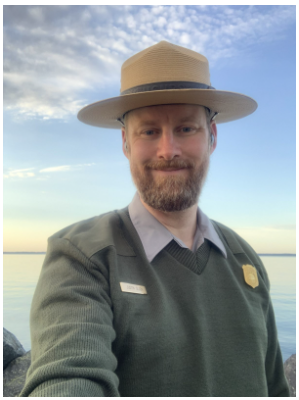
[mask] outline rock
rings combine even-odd
[[[13,360],[25,354],[25,351],[23,347],[16,337],[10,332],[4,328],[3,329],[3,369],[5,369],[8,364]]]
[[[3,372],[3,397],[17,397],[20,393],[24,386],[27,372],[31,362],[31,351],[30,351],[12,361]]]
[[[284,365],[284,369],[287,380],[289,385],[290,391],[290,396],[292,397],[296,397],[296,354],[294,354],[288,358],[285,362]]]
[[[31,351],[26,352],[21,344],[13,334],[3,328],[3,366],[4,370],[3,375],[3,397],[18,397],[25,383],[27,371],[31,363]],[[291,397],[296,397],[296,354],[294,354],[285,361],[284,366],[285,375],[289,385]]]

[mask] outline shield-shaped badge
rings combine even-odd
[[[257,287],[259,284],[256,268],[248,264],[242,266],[244,275],[245,282],[250,286],[253,288]]]

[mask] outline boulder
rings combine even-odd
[[[26,378],[27,371],[30,365],[31,361],[31,350],[24,354],[24,355],[13,360],[6,368],[3,373],[3,397],[17,397],[20,393],[24,386]]]
[[[296,354],[294,354],[291,356],[285,361],[284,366],[284,371],[289,385],[290,391],[290,396],[292,397],[296,397]]]
[[[5,369],[9,363],[18,357],[19,357],[26,353],[23,347],[16,337],[10,332],[4,328],[3,329],[3,369]]]

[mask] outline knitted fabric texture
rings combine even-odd
[[[50,238],[47,253],[33,300],[31,314],[32,361],[21,396],[61,397],[140,396],[288,396],[289,392],[283,369],[273,310],[269,294],[269,280],[260,259],[246,242],[226,227],[214,223],[215,228],[223,240],[227,251],[227,259],[209,241],[205,241],[195,254],[172,241],[149,263],[138,235],[129,218],[128,210],[124,209],[81,222],[64,229]],[[254,289],[245,283],[242,264],[250,264],[257,269],[259,286]],[[144,286],[148,294],[132,293],[121,290],[120,282]]]

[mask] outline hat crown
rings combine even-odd
[[[124,62],[121,69],[121,93],[136,86],[160,82],[192,82],[201,83],[206,85],[210,85],[210,79],[209,66],[207,58],[196,52],[170,43],[166,41],[162,41],[134,55]]]
[[[192,104],[206,107],[213,111],[216,116],[215,121],[218,123],[230,121],[245,117],[255,111],[257,104],[252,98],[238,93],[217,90],[211,86],[208,60],[202,55],[186,48],[162,41],[134,55],[123,63],[121,71],[121,92],[120,96],[102,100],[86,106],[78,112],[79,120],[94,126],[117,129],[120,127],[120,120],[125,113],[139,108],[167,104]]]

